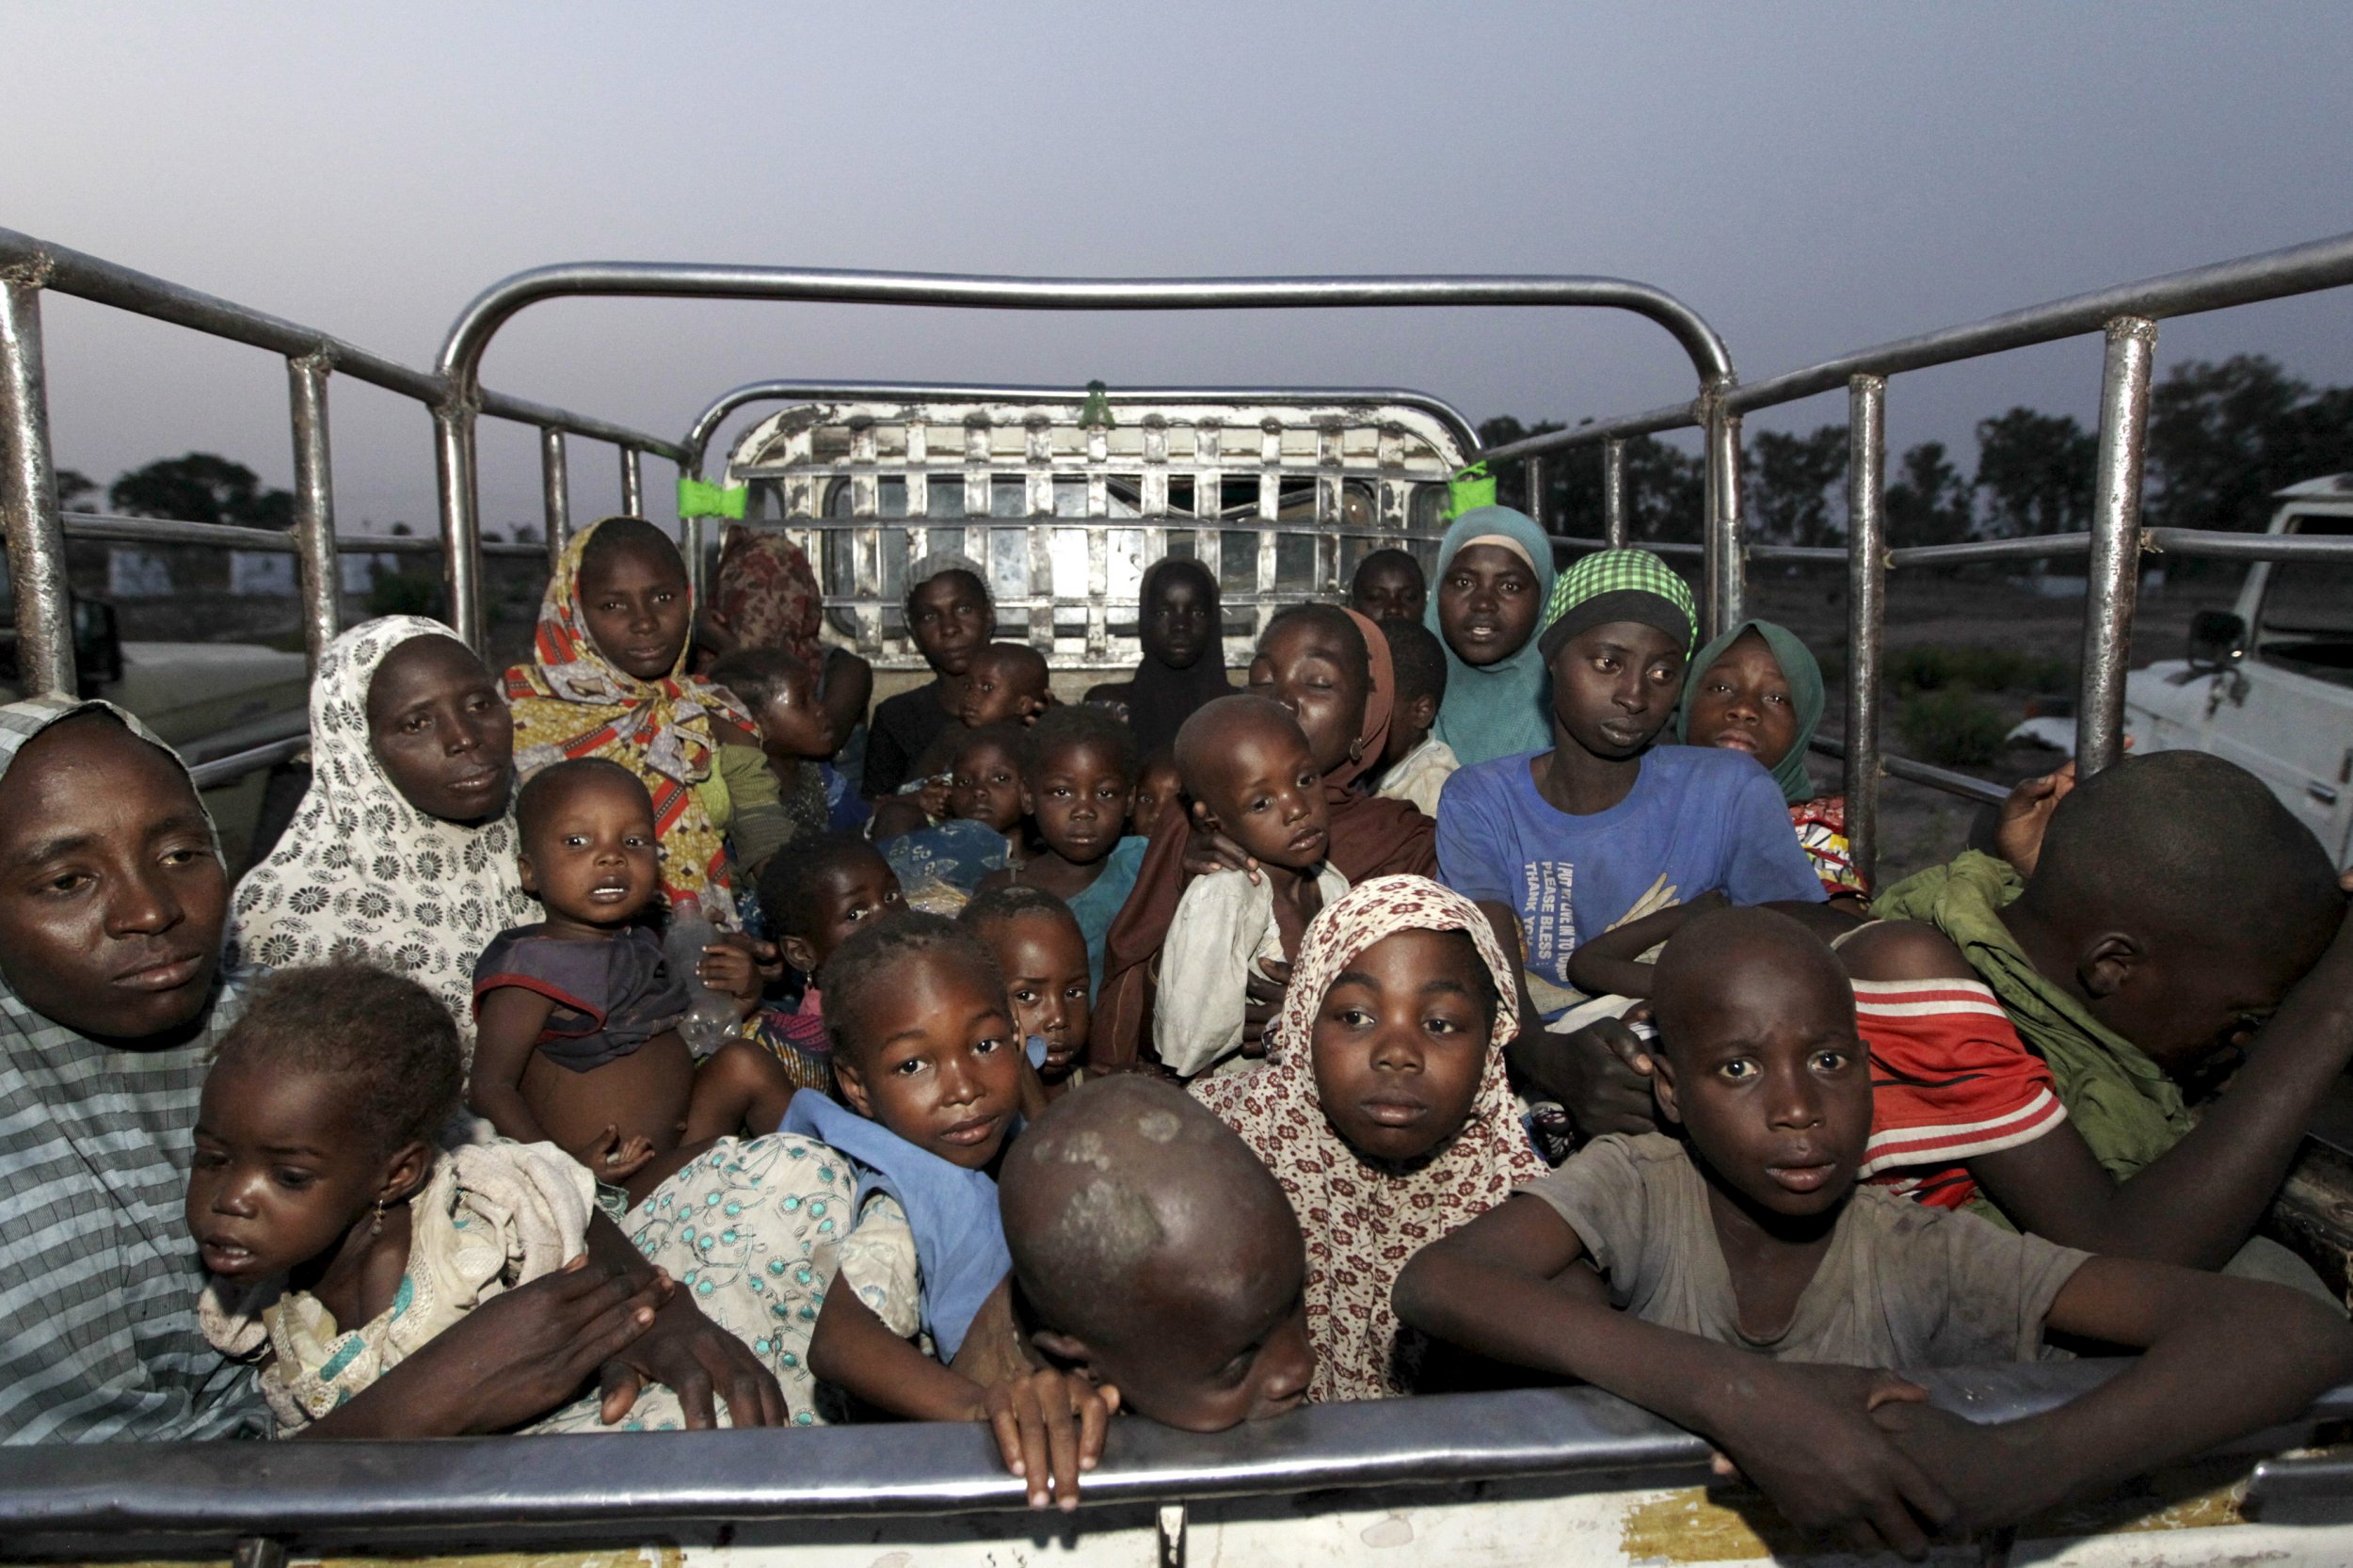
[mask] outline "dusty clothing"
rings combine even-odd
[[[0,979],[0,1443],[164,1441],[261,1434],[267,1416],[249,1368],[222,1361],[201,1336],[195,1306],[204,1275],[182,1219],[198,1101],[214,1047],[238,1009],[230,993],[217,994],[189,1039],[165,1049],[135,1050],[100,1041],[36,1014]],[[0,706],[0,776],[26,744],[60,719],[88,711],[111,712],[137,736],[155,741],[136,719],[108,704],[42,697]]]
[[[1576,1232],[1607,1281],[1612,1305],[1653,1323],[1784,1360],[1894,1368],[2035,1360],[2041,1354],[2044,1319],[2061,1288],[2089,1255],[2001,1228],[1972,1215],[1929,1208],[1867,1186],[1858,1187],[1838,1218],[1833,1238],[1787,1324],[1768,1339],[1742,1333],[1733,1282],[1715,1231],[1705,1178],[1677,1140],[1653,1133],[1596,1138],[1557,1170],[1522,1190],[1548,1203]]]
[[[519,841],[511,808],[482,824],[452,824],[421,812],[392,785],[374,753],[365,707],[376,670],[397,648],[420,637],[452,637],[443,624],[413,616],[370,620],[341,634],[323,650],[309,699],[312,779],[290,824],[267,858],[241,878],[232,902],[227,952],[232,970],[264,969],[357,957],[415,980],[434,992],[450,1011],[470,1056],[475,1033],[472,982],[475,959],[497,932],[539,920],[539,903],[521,888],[517,861]]]
[[[935,678],[932,681],[885,699],[873,708],[867,739],[861,793],[872,801],[892,794],[917,776],[917,763],[957,720],[941,702],[942,679]]]
[[[1452,748],[1431,734],[1383,774],[1375,792],[1379,798],[1402,801],[1434,820],[1445,782],[1462,766]]]
[[[1854,981],[1858,1032],[1868,1047],[1873,1088],[1873,1129],[1860,1176],[1902,1196],[1939,1208],[1961,1208],[1977,1196],[1977,1185],[1965,1168],[1967,1159],[2029,1144],[2067,1119],[2047,1064],[2025,1049],[1990,989],[1971,980]]]
[[[1155,1048],[1161,1064],[1181,1078],[1196,1077],[1240,1050],[1243,1038],[1247,987],[1254,966],[1289,962],[1274,915],[1273,888],[1267,880],[1227,869],[1198,877],[1188,886],[1169,928],[1158,975],[1162,1002],[1154,1012]],[[1349,890],[1349,881],[1325,861],[1315,872],[1322,907],[1328,907]]]
[[[1400,1325],[1390,1301],[1397,1277],[1413,1254],[1503,1201],[1515,1187],[1541,1176],[1546,1168],[1521,1127],[1504,1066],[1504,1048],[1517,1032],[1517,1017],[1508,1006],[1498,1014],[1472,1108],[1462,1128],[1410,1169],[1368,1162],[1334,1128],[1320,1104],[1312,1059],[1313,1021],[1333,984],[1357,955],[1390,935],[1408,930],[1461,931],[1470,937],[1501,996],[1512,995],[1513,968],[1483,916],[1470,902],[1423,876],[1391,876],[1362,883],[1324,908],[1307,929],[1273,1035],[1269,1064],[1260,1070],[1200,1080],[1193,1093],[1239,1134],[1273,1171],[1298,1216],[1306,1243],[1305,1320],[1317,1360],[1308,1396],[1318,1401],[1373,1399],[1414,1392],[1423,1342]]]
[[[482,952],[473,975],[476,1001],[493,990],[514,986],[547,998],[555,1003],[535,1045],[552,1063],[582,1073],[633,1053],[650,1039],[677,1026],[689,1011],[690,998],[683,978],[673,973],[657,938],[645,927],[631,927],[604,939],[563,937],[547,934],[540,926],[504,932]]]
[[[713,609],[742,647],[776,648],[800,659],[813,680],[823,680],[826,652],[820,637],[823,613],[822,597],[806,553],[781,533],[730,521],[723,535],[713,590]]]

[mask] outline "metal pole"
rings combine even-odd
[[[1743,544],[1739,495],[1739,417],[1730,412],[1721,399],[1729,384],[1719,382],[1704,395],[1706,438],[1705,495],[1706,500],[1705,587],[1706,594],[1706,637],[1717,636],[1742,618],[1745,605]]]
[[[20,688],[26,696],[76,694],[77,684],[64,539],[59,524],[56,478],[49,440],[39,282],[11,277],[0,285],[0,515],[14,598]]]
[[[551,575],[558,568],[569,536],[568,457],[565,432],[552,426],[540,429],[545,538]]]
[[[1845,823],[1852,864],[1865,888],[1876,885],[1877,813],[1881,768],[1879,686],[1885,615],[1884,429],[1884,377],[1864,375],[1849,381],[1849,625],[1844,765]]]
[[[623,446],[619,450],[620,478],[620,511],[623,516],[643,517],[642,473],[640,455],[634,447]]]
[[[1527,494],[1526,515],[1542,529],[1546,529],[1545,505],[1546,464],[1543,456],[1529,458],[1523,467]]]
[[[2076,760],[2079,777],[2087,777],[2116,761],[2121,754],[2125,679],[2139,569],[2139,517],[2151,379],[2157,325],[2147,317],[2121,316],[2107,324],[2077,726]]]
[[[1625,442],[1620,440],[1609,440],[1602,446],[1602,497],[1604,532],[1611,549],[1627,547],[1630,536],[1626,488]]]
[[[335,546],[328,399],[328,361],[314,353],[287,360],[294,458],[295,537],[302,586],[306,653],[312,671],[340,629],[340,565]]]
[[[448,622],[457,637],[481,655],[485,650],[479,569],[479,522],[475,478],[475,410],[469,402],[455,401],[435,408],[437,477],[441,518],[445,582],[448,593]]]

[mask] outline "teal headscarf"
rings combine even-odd
[[[1493,535],[1512,539],[1524,549],[1534,569],[1539,605],[1549,600],[1555,580],[1552,542],[1536,522],[1519,511],[1500,506],[1482,506],[1464,514],[1451,522],[1441,544],[1423,622],[1438,637],[1447,661],[1448,686],[1433,732],[1465,767],[1502,757],[1545,749],[1551,744],[1546,672],[1534,628],[1524,645],[1498,662],[1482,667],[1466,664],[1446,642],[1438,615],[1439,586],[1454,556],[1470,541]]]
[[[1682,703],[1675,721],[1677,741],[1688,742],[1692,703],[1703,676],[1743,634],[1753,631],[1765,643],[1787,681],[1797,723],[1796,737],[1789,750],[1770,770],[1787,803],[1801,804],[1817,794],[1807,772],[1805,756],[1825,711],[1825,685],[1817,662],[1802,642],[1784,626],[1752,618],[1737,624],[1704,647],[1689,664]]]

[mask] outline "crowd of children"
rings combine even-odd
[[[1036,649],[999,641],[985,570],[944,553],[910,570],[904,614],[932,678],[864,712],[872,672],[823,642],[807,566],[744,529],[724,545],[721,605],[699,619],[677,548],[640,519],[610,519],[575,536],[548,591],[532,661],[496,679],[437,622],[395,617],[354,628],[324,651],[312,698],[312,786],[292,828],[232,893],[185,770],[104,703],[25,702],[0,711],[0,1103],[39,1112],[0,1121],[0,1253],[23,1282],[0,1319],[0,1436],[370,1435],[908,1418],[986,1422],[1034,1504],[1072,1506],[1117,1410],[1207,1432],[1297,1406],[1572,1376],[1700,1432],[1795,1521],[1911,1553],[1937,1530],[1997,1525],[2289,1415],[2353,1368],[2353,1336],[2308,1269],[2251,1232],[2321,1095],[2353,1057],[2353,933],[2329,856],[2252,776],[2217,759],[2168,753],[2022,790],[2003,849],[1868,889],[1804,760],[1825,700],[1814,656],[1784,628],[1752,619],[1701,648],[1691,591],[1656,554],[1613,549],[1555,572],[1551,541],[1520,513],[1487,506],[1453,521],[1429,581],[1405,551],[1365,555],[1347,606],[1297,604],[1266,620],[1235,690],[1215,575],[1182,558],[1144,573],[1134,676],[1061,701]],[[2144,1351],[2135,1369],[2050,1415],[1986,1430],[1936,1412],[1899,1370],[2039,1357],[2053,1340]]]

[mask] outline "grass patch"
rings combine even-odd
[[[1981,696],[1960,688],[1913,693],[1902,702],[1899,725],[1908,751],[1919,760],[1948,767],[1978,767],[1993,762],[2011,726],[2000,709]]]
[[[1910,647],[1891,651],[1887,657],[1887,674],[1900,695],[1954,692],[2058,694],[2071,689],[2073,672],[2064,660],[2015,649],[1979,646],[1929,646]]]

